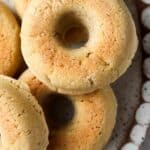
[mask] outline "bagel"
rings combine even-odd
[[[136,51],[138,43],[134,22],[123,0],[107,0],[103,1],[97,0],[65,0],[61,1],[41,0],[32,0],[24,15],[21,34],[22,44],[22,52],[26,62],[31,71],[33,72],[36,77],[54,91],[67,94],[83,94],[91,92],[99,88],[103,88],[113,82],[126,71],[131,63]],[[83,33],[83,45],[77,48],[70,48],[70,43],[67,42],[68,36],[72,36],[72,30],[76,30],[80,36],[81,29]]]
[[[28,4],[31,0],[13,0],[14,6],[16,10],[19,17],[22,18],[25,10]]]
[[[30,94],[29,89],[27,85],[26,86],[22,83],[13,79],[0,75],[0,126],[0,130],[1,140],[0,149],[3,150],[46,150],[48,143],[48,130],[47,126],[42,109],[41,108],[38,104],[34,97]]]
[[[104,147],[108,140],[111,135],[116,120],[116,116],[117,106],[115,97],[110,87],[105,88],[107,89],[96,91],[88,95],[76,96],[68,96],[60,94],[57,94],[50,90],[43,84],[28,70],[21,75],[22,76],[18,79],[28,84],[32,92],[36,97],[43,108],[49,128],[51,132],[49,140],[49,145],[48,150],[100,150]]]
[[[8,8],[1,2],[0,3],[0,74],[11,76],[14,76],[17,71],[19,67],[22,62],[22,59],[20,47],[20,38],[19,36],[20,32],[20,28],[15,18]]]
[[[51,90],[45,85],[41,82],[33,75],[29,69],[26,70],[20,75],[19,80],[25,83],[29,86],[30,91],[32,94],[33,95],[37,98],[40,104],[41,104],[40,100],[44,99],[45,95],[49,95],[49,94]]]
[[[8,9],[9,7],[11,11],[16,15],[16,13],[13,1],[11,0],[1,0],[7,7],[8,5]]]

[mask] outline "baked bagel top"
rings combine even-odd
[[[76,96],[72,96],[59,94],[52,91],[46,86],[42,83],[28,70],[27,70],[20,76],[19,80],[24,82],[28,84],[32,94],[36,97],[39,103],[43,108],[46,118],[48,126],[51,132],[49,139],[49,143],[48,150],[102,150],[110,137],[116,121],[117,107],[117,102],[113,91],[109,86],[104,89],[98,90],[92,93],[84,95]]]
[[[12,76],[15,74],[21,63],[22,55],[21,57],[20,42],[20,35],[19,37],[20,32],[20,28],[14,16],[10,10],[1,2],[0,3],[0,74],[2,74]]]
[[[74,94],[81,94],[91,92],[99,88],[101,88],[111,83],[117,79],[124,73],[131,63],[136,51],[138,45],[135,26],[131,16],[123,0],[107,0],[103,1],[97,0],[63,0],[59,1],[51,0],[32,0],[26,11],[24,16],[21,34],[22,42],[22,51],[26,62],[33,73],[44,83],[52,89],[61,93]],[[69,39],[76,33],[82,36],[81,43],[85,43],[83,45],[75,48],[71,46]]]
[[[48,143],[48,130],[47,126],[42,109],[41,108],[38,104],[35,98],[30,94],[29,89],[27,85],[13,79],[0,75],[0,129],[0,133],[1,137],[0,142],[0,149],[3,150],[46,150]]]

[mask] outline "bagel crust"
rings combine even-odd
[[[26,8],[27,8],[28,4],[31,0],[12,0],[13,2],[18,15],[19,15],[20,18],[22,18]]]
[[[22,52],[26,62],[32,72],[45,84],[54,91],[67,94],[82,94],[91,92],[99,88],[103,88],[118,79],[127,69],[131,63],[136,51],[138,45],[135,26],[131,16],[123,0],[107,0],[103,1],[97,0],[61,0],[57,1],[53,0],[32,0],[24,15],[24,16],[21,34],[22,44]],[[84,46],[74,49],[66,47],[60,42],[61,34],[73,25],[82,25],[88,30],[88,40]]]
[[[22,59],[20,47],[20,38],[19,36],[20,32],[20,28],[15,18],[8,8],[1,2],[0,3],[0,74],[12,76],[16,73],[22,61]]]
[[[1,140],[0,149],[3,150],[46,150],[48,143],[48,130],[47,126],[42,109],[41,108],[38,104],[34,97],[30,94],[29,89],[27,85],[13,79],[0,75],[0,126],[0,130]]]
[[[90,94],[79,96],[67,96],[70,100],[72,103],[74,107],[74,115],[72,120],[66,125],[59,129],[52,126],[52,124],[48,122],[51,118],[51,116],[46,116],[46,117],[51,134],[49,141],[49,145],[48,150],[102,150],[110,137],[116,120],[116,114],[117,108],[116,99],[112,90],[110,87],[107,87],[103,90],[96,91]],[[50,104],[46,106],[49,111],[50,111],[51,106],[50,105],[51,103],[46,101],[51,101],[50,96],[50,95],[55,93],[50,90],[43,84],[28,70],[23,73],[19,79],[20,80],[28,84],[30,88],[31,91],[38,100],[43,107],[45,103]],[[58,101],[62,101],[60,98]],[[45,108],[44,111],[46,110]]]

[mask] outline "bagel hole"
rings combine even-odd
[[[51,94],[46,96],[46,99],[43,105],[44,112],[47,120],[47,123],[50,124],[51,128],[59,128],[63,127],[69,123],[70,123],[74,116],[75,111],[74,106],[72,102],[67,96],[60,94]]]
[[[56,25],[56,29],[55,34],[59,43],[64,47],[71,49],[77,49],[85,46],[89,39],[89,33],[86,27],[82,22],[80,18],[77,16],[75,12],[70,12],[63,14],[58,20]]]

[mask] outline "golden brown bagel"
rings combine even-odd
[[[50,90],[43,84],[28,70],[24,72],[20,78],[20,80],[26,82],[29,86],[32,92],[37,98],[39,102],[43,107],[46,117],[49,128],[51,132],[49,141],[50,141],[48,150],[100,150],[104,147],[108,140],[111,135],[115,123],[116,117],[116,109],[117,111],[116,100],[114,94],[110,87],[105,88],[107,89],[97,91],[87,95],[77,96],[68,96],[54,93]]]
[[[113,82],[124,73],[131,63],[137,48],[137,37],[134,23],[130,14],[123,0],[107,0],[103,1],[97,0],[64,0],[58,1],[44,0],[32,0],[26,11],[24,16],[21,35],[22,39],[22,52],[26,62],[32,72],[45,84],[50,88],[60,93],[75,94],[81,94],[91,92],[99,88],[103,88]],[[86,32],[86,42],[83,38],[84,45],[75,49],[70,47],[66,41],[66,37],[70,31],[71,30],[78,29],[79,34],[80,28]]]
[[[46,150],[48,143],[48,130],[47,126],[42,109],[41,108],[38,104],[34,97],[30,94],[29,89],[27,85],[13,79],[0,75],[0,126],[0,130],[1,140],[0,149],[3,150]]]
[[[8,8],[1,2],[0,3],[0,74],[2,74],[12,76],[16,73],[22,61],[21,60],[22,58],[20,48],[20,38],[19,36],[20,32],[20,28],[15,18]]]

